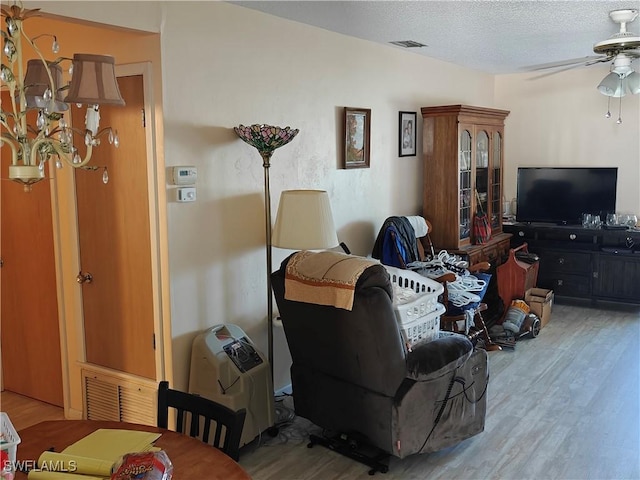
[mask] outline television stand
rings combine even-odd
[[[583,299],[622,302],[640,305],[640,231],[628,230],[589,229],[578,225],[561,226],[519,223],[503,224],[503,231],[512,234],[511,245],[513,249],[526,242],[530,252],[537,254],[540,258],[538,277],[538,287],[552,289],[557,297],[570,297]]]

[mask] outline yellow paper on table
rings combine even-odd
[[[31,470],[28,475],[28,480],[109,480],[110,477],[100,477],[74,474],[65,472],[55,472],[43,470]]]
[[[162,434],[141,431],[114,429],[99,429],[64,449],[62,453],[70,455],[74,455],[91,459],[104,460],[111,462],[112,464],[125,454],[129,453],[147,451],[152,448],[152,443]]]
[[[38,458],[38,467],[43,471],[49,471],[63,473],[90,475],[101,478],[106,477],[110,477],[114,461],[94,458],[90,458],[72,454],[46,451]]]

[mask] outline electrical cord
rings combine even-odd
[[[475,381],[473,382],[467,387],[463,378],[461,377],[456,377],[455,382],[461,384],[463,388],[461,393],[465,396],[466,400],[470,402],[471,404],[475,404],[482,400],[487,391],[488,385],[488,377],[483,390],[480,395],[477,399],[473,400],[468,396],[467,391],[475,385]]]
[[[221,389],[221,392],[223,395],[226,394],[227,390],[228,390],[232,387],[240,380],[240,376],[238,376],[229,386],[225,388],[222,384],[219,378],[217,381]]]
[[[279,396],[283,398],[276,397],[275,402],[276,400],[277,405],[275,406],[276,420],[275,425],[280,428],[289,425],[293,422],[295,418],[295,414],[294,410],[284,405],[284,401],[289,395],[283,394]]]
[[[431,429],[425,440],[420,448],[417,452],[422,452],[427,443],[434,431],[440,420],[446,406],[450,397],[451,392],[456,378],[456,374],[457,368],[453,373],[451,380],[448,385],[446,393],[440,409],[438,413]]]
[[[487,374],[487,381],[482,392],[476,400],[471,400],[467,394],[467,390],[471,388],[475,383],[475,381],[470,384],[468,388],[465,388],[465,382],[463,378],[455,375],[457,369],[456,369],[449,384],[440,409],[438,413],[431,429],[424,442],[419,450],[421,453],[433,433],[441,418],[445,408],[448,402],[461,394],[465,396],[466,400],[473,404],[477,403],[483,398],[487,391],[489,381],[489,377]],[[454,383],[460,383],[463,387],[462,392],[451,397],[451,393]]]

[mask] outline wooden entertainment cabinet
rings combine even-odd
[[[519,223],[509,224],[503,223],[503,231],[512,234],[510,246],[515,247],[527,242],[529,251],[540,256],[538,287],[553,289],[556,296],[640,304],[640,232],[628,230],[590,229],[579,226],[560,226]]]

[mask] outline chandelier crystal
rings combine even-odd
[[[93,148],[101,144],[101,137],[106,136],[109,143],[117,147],[119,143],[117,131],[109,127],[99,129],[99,106],[104,104],[121,106],[125,104],[121,96],[115,75],[115,61],[113,57],[104,55],[74,54],[73,59],[61,57],[49,62],[35,42],[43,37],[52,37],[52,53],[57,54],[60,48],[56,35],[44,34],[31,38],[25,33],[24,22],[30,18],[40,15],[39,9],[25,9],[15,4],[9,7],[1,5],[1,12],[4,19],[2,61],[0,68],[1,90],[8,91],[10,99],[0,107],[0,123],[2,127],[0,145],[7,145],[11,151],[11,163],[9,167],[9,178],[24,185],[26,191],[30,191],[31,185],[45,179],[45,163],[53,158],[58,169],[65,163],[74,168],[96,170],[102,167],[89,166]],[[87,106],[84,129],[72,126],[65,114],[73,103]],[[67,86],[63,84],[62,62],[70,62],[71,81]],[[34,126],[27,122],[27,112],[34,109],[38,111]],[[25,47],[29,47],[35,58],[26,61]],[[105,168],[102,181],[109,181]]]

